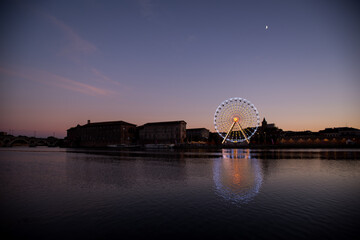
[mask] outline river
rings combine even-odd
[[[0,234],[8,239],[147,239],[151,238],[214,239],[354,239],[360,235],[360,149],[276,149],[258,150],[240,149],[175,151],[124,151],[54,148],[40,147],[32,148],[14,147],[0,149],[0,194],[1,228]]]

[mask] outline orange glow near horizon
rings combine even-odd
[[[94,8],[84,8],[83,4],[72,4],[73,11],[69,12],[65,1],[55,1],[49,5],[46,1],[9,1],[2,5],[3,21],[7,27],[3,29],[0,59],[0,131],[15,135],[45,137],[50,136],[65,137],[69,128],[86,124],[89,118],[91,122],[124,121],[139,126],[151,122],[174,121],[185,120],[187,128],[206,128],[213,132],[217,132],[214,125],[214,114],[220,103],[229,98],[245,98],[256,106],[261,122],[263,118],[284,131],[316,131],[337,127],[352,127],[360,129],[360,93],[359,68],[355,63],[360,58],[356,51],[348,51],[359,47],[353,36],[359,36],[357,29],[358,12],[349,4],[343,4],[338,1],[314,1],[309,12],[309,3],[303,2],[294,5],[277,2],[260,9],[254,1],[224,3],[220,1],[205,6],[199,1],[193,2],[184,22],[184,7],[181,2],[148,4],[150,14],[141,14],[144,9],[140,1],[114,1],[110,3],[99,2],[99,11]],[[245,126],[244,118],[246,114],[229,109],[228,120],[236,130]],[[117,21],[121,31],[108,31],[108,26]],[[293,12],[295,5],[297,12],[292,16],[283,13]],[[269,23],[269,30],[259,23]],[[173,26],[178,26],[176,34],[172,33]],[[268,19],[279,14],[284,17]],[[339,5],[343,11],[338,11]],[[153,31],[149,31],[150,24]]]

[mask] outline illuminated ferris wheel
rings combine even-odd
[[[215,128],[218,133],[223,139],[222,143],[228,141],[236,143],[245,141],[249,144],[249,140],[256,132],[260,122],[259,114],[256,108],[252,103],[245,99],[239,98],[230,98],[219,105],[215,112],[214,121]]]

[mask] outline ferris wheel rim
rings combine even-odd
[[[214,115],[214,125],[217,132],[224,140],[223,142],[227,141],[234,142],[241,142],[245,141],[249,142],[248,140],[255,134],[259,126],[260,122],[259,112],[255,106],[248,100],[244,98],[236,97],[227,99],[220,104],[217,108]],[[240,123],[237,123],[238,127],[239,127],[244,138],[240,137],[234,139],[234,138],[225,139],[227,135],[225,137],[225,129],[220,127],[218,121],[219,115],[221,116],[220,121],[223,128],[223,125],[229,125],[231,121],[230,119],[225,119],[223,115],[228,112],[229,106],[232,108],[233,117],[234,121],[229,131],[230,133],[238,119],[238,116],[240,121],[240,116],[244,123],[247,131],[243,131]],[[240,103],[241,105],[236,105],[234,108],[234,103]],[[246,124],[252,124],[250,127],[251,131],[249,131],[249,126]],[[225,113],[221,112],[225,107]],[[240,110],[235,107],[238,107],[240,106]],[[234,111],[236,114],[238,115],[234,115]],[[246,114],[243,113],[246,112]]]

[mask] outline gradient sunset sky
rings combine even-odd
[[[50,136],[65,137],[67,128],[86,123],[89,118],[92,122],[121,120],[140,125],[148,122],[185,120],[188,128],[205,127],[214,132],[213,119],[215,110],[222,101],[232,97],[246,98],[256,106],[261,116],[284,130],[311,130],[316,131],[329,127],[360,127],[360,8],[356,1],[314,1],[287,0],[277,1],[179,0],[59,1],[44,0],[40,1],[0,1],[0,131],[16,134]]]

